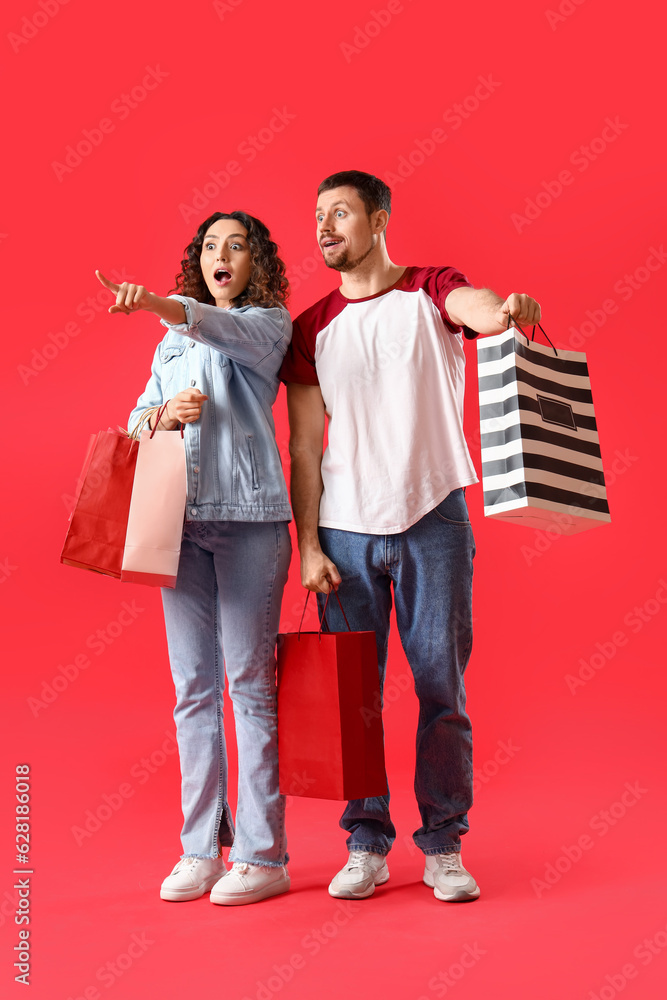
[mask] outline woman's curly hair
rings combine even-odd
[[[171,291],[194,298],[202,303],[215,304],[215,300],[208,289],[201,270],[200,257],[205,235],[214,223],[222,219],[235,219],[245,227],[251,256],[251,266],[249,282],[243,292],[232,301],[235,307],[246,305],[265,307],[285,306],[289,291],[289,285],[285,273],[285,266],[278,254],[277,244],[271,240],[268,228],[259,219],[240,211],[229,213],[215,212],[200,225],[192,241],[185,249],[180,271],[176,276],[176,286]]]

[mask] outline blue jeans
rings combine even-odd
[[[232,845],[229,860],[277,866],[287,861],[284,821],[285,799],[278,791],[278,763],[275,662],[275,648],[281,601],[291,555],[291,544],[287,522],[253,522],[209,521],[185,524],[176,587],[162,590],[170,662],[176,691],[175,717],[182,778],[183,856],[215,857],[220,847]],[[223,718],[223,657],[234,713],[238,753],[238,797],[235,827],[227,802],[227,759]]]
[[[373,535],[320,527],[319,536],[324,553],[335,562],[343,581],[337,591],[352,630],[375,630],[381,690],[387,661],[392,585],[400,638],[414,678],[419,707],[416,747],[415,793],[423,825],[413,834],[414,843],[427,855],[460,850],[460,836],[468,831],[467,811],[472,803],[472,731],[468,715],[463,677],[472,647],[472,575],[475,546],[463,490],[458,488],[404,533]],[[348,832],[347,849],[387,854],[396,836],[387,796],[348,801],[339,825]],[[325,615],[332,631],[343,631],[346,627],[336,601],[330,599]],[[318,605],[323,608],[324,595],[318,595]]]

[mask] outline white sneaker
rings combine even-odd
[[[376,885],[384,884],[389,878],[389,872],[384,855],[358,850],[354,850],[349,853],[348,861],[345,867],[335,875],[329,886],[328,890],[330,895],[338,898],[357,899],[366,898],[373,894]]]
[[[163,882],[160,891],[160,898],[171,901],[185,901],[198,898],[205,894],[219,879],[222,873],[226,871],[226,866],[222,857],[214,858],[205,858],[187,857],[181,859]]]
[[[217,881],[210,894],[211,903],[225,905],[240,905],[254,902],[289,891],[290,886],[290,877],[286,866],[258,866],[243,862],[235,862],[230,870]]]
[[[471,901],[477,899],[480,894],[480,890],[474,878],[462,865],[460,852],[449,853],[426,856],[423,880],[426,885],[434,889],[434,894],[437,899],[445,901]]]

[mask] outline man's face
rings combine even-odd
[[[371,222],[366,212],[365,205],[354,187],[342,186],[322,193],[319,197],[316,212],[318,241],[326,265],[341,272],[354,270],[374,249],[380,237],[373,233]]]

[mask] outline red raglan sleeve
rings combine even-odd
[[[291,341],[279,372],[279,379],[285,383],[295,383],[307,385],[319,385],[314,359],[315,338],[312,325],[304,322],[303,314],[294,321]]]
[[[466,327],[462,327],[453,323],[447,312],[445,305],[447,297],[452,290],[459,287],[474,287],[465,274],[453,267],[434,268],[434,274],[430,277],[429,282],[432,290],[431,295],[441,314],[443,320],[448,330],[453,333],[462,333],[469,339],[476,337],[476,333]]]

